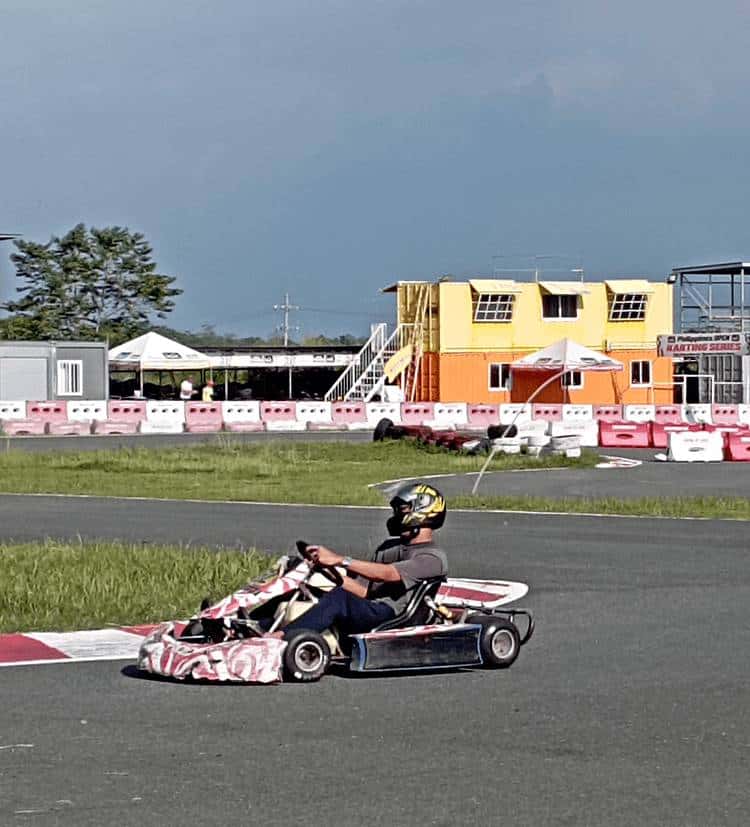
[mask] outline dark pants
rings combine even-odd
[[[323,596],[319,602],[297,619],[283,628],[286,635],[299,629],[308,629],[321,632],[335,625],[343,635],[356,634],[369,631],[381,623],[395,616],[393,609],[385,603],[369,600],[352,594],[340,586]]]

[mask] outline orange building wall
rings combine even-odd
[[[566,393],[558,380],[542,391],[535,401],[552,403],[567,402],[575,404],[665,404],[673,402],[673,392],[670,384],[672,376],[672,360],[657,356],[656,349],[651,350],[617,351],[607,354],[624,364],[625,369],[618,373],[584,372],[584,387],[579,390],[571,389]],[[523,402],[552,374],[530,371],[514,373],[511,391],[489,391],[489,363],[511,363],[524,354],[507,352],[486,352],[482,353],[439,353],[439,399],[444,402],[459,401],[492,403]],[[652,364],[652,388],[630,387],[630,361],[650,360]]]

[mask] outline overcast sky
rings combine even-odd
[[[750,188],[750,115],[746,48],[750,38],[750,4],[736,0],[628,0],[545,0],[541,2],[407,0],[311,0],[115,1],[0,0],[0,230],[43,242],[81,222],[96,226],[118,224],[146,234],[162,272],[176,276],[183,293],[169,324],[194,330],[205,322],[235,333],[267,335],[282,319],[272,309],[288,288],[292,301],[307,310],[291,315],[301,334],[365,332],[370,322],[393,319],[393,298],[378,291],[395,280],[488,274],[507,267],[531,268],[534,254],[548,268],[584,267],[587,279],[641,274],[660,279],[675,265],[750,257],[746,195]],[[8,242],[0,245],[0,298],[8,298],[15,286]]]

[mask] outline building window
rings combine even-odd
[[[612,321],[640,321],[645,320],[648,294],[628,293],[616,294],[611,294],[609,320]]]
[[[57,363],[57,392],[58,396],[82,396],[82,368],[83,364],[81,360],[62,360]]]
[[[561,383],[563,388],[574,389],[578,389],[583,388],[583,376],[582,371],[575,370],[565,373],[561,378]]]
[[[631,361],[631,386],[651,386],[651,362],[647,360]]]
[[[544,319],[577,318],[577,301],[578,297],[575,295],[562,295],[544,294],[542,297],[542,314]]]
[[[515,294],[483,293],[478,294],[474,308],[474,322],[509,322],[512,320]]]
[[[507,391],[511,390],[511,372],[509,363],[491,363],[489,366],[489,391]]]

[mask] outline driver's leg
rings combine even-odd
[[[345,634],[351,634],[368,631],[380,623],[394,616],[392,608],[386,604],[365,599],[352,594],[341,587],[337,587],[323,596],[317,604],[284,628],[285,635],[300,629],[309,629],[321,632],[337,624]]]

